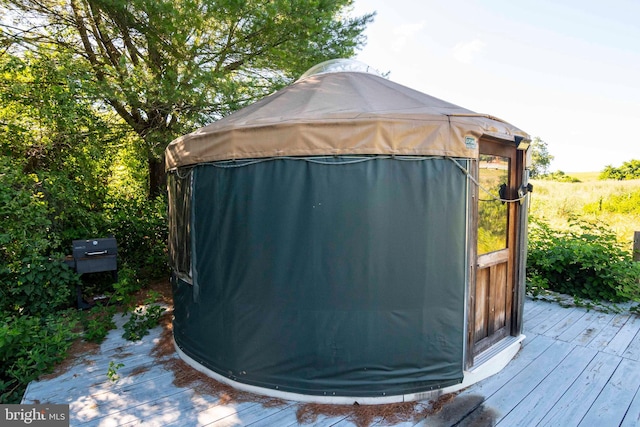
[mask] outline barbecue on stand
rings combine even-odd
[[[64,260],[66,264],[80,275],[86,273],[111,272],[113,281],[117,282],[118,278],[117,259],[117,242],[114,237],[83,240],[73,240],[72,245],[72,255]],[[77,306],[81,309],[86,309],[92,306],[83,300],[81,286],[77,284],[76,288]]]

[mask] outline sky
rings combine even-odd
[[[554,157],[549,170],[569,172],[596,172],[608,165],[617,167],[632,159],[640,159],[640,0],[355,0],[353,14],[358,15],[376,11],[376,16],[365,32],[367,43],[355,58],[384,73],[388,71],[390,80],[477,112],[496,116],[543,140]]]

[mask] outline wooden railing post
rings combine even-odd
[[[640,262],[640,231],[635,231],[634,234],[633,255],[633,260],[637,262]]]

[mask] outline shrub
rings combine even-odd
[[[63,360],[76,335],[73,331],[75,324],[75,318],[73,313],[59,313],[55,315],[43,317],[19,315],[13,315],[0,319],[0,403],[19,403],[27,384],[41,375],[50,372],[55,364]]]
[[[23,259],[19,262],[9,264],[4,266],[0,265],[0,292],[2,296],[0,303],[0,310],[5,313],[10,313],[41,316],[55,313],[59,309],[67,308],[72,304],[75,286],[80,283],[79,276],[59,259],[51,258],[38,255],[33,255]]]
[[[51,221],[48,216],[49,212],[49,207],[42,191],[42,180],[35,174],[24,174],[20,162],[13,162],[11,158],[0,155],[0,263],[6,264],[18,261],[29,255],[47,253],[51,246],[49,231],[51,227]]]
[[[617,168],[610,165],[605,167],[602,173],[600,174],[599,179],[603,180],[608,179],[621,180],[625,180],[640,179],[640,160],[629,160],[631,161],[624,162],[621,166]]]
[[[96,305],[88,311],[79,312],[80,321],[84,331],[82,336],[84,340],[95,343],[101,343],[106,337],[110,330],[115,329],[116,326],[113,320],[116,310],[114,306],[104,306]]]
[[[607,212],[623,214],[629,214],[640,215],[640,190],[630,191],[618,194],[612,194],[606,197],[601,197],[598,202],[591,203],[584,206],[584,211],[588,213],[594,213]]]
[[[131,313],[131,317],[123,326],[124,329],[123,338],[132,341],[138,341],[148,334],[150,329],[151,329],[157,325],[166,309],[160,305],[152,304],[145,307],[140,307]]]
[[[168,271],[167,237],[168,233],[167,224],[167,210],[166,197],[162,196],[152,200],[144,198],[136,198],[118,201],[108,212],[110,225],[109,232],[117,238],[118,244],[119,257],[123,260],[132,268],[136,269],[141,276],[151,278],[166,276]]]
[[[60,239],[52,232],[51,207],[43,189],[44,183],[40,176],[34,173],[24,174],[22,163],[0,155],[0,234],[0,308],[1,312],[41,315],[50,314],[61,308],[66,308],[71,301],[73,290],[79,279],[77,275],[61,262],[63,255],[55,255],[55,251],[59,246]]]
[[[614,233],[600,224],[571,217],[568,229],[561,231],[554,230],[541,220],[532,220],[529,236],[527,275],[529,290],[534,293],[543,288],[582,298],[619,302],[631,300],[640,300],[640,263],[634,263],[631,254],[618,243]]]
[[[134,304],[134,295],[143,288],[143,282],[136,276],[136,272],[125,262],[120,265],[118,273],[118,281],[112,285],[113,291],[109,301],[112,304],[116,304],[124,307],[126,312]]]
[[[554,172],[539,176],[538,179],[548,180],[562,182],[577,183],[582,182],[576,178],[566,174],[562,171],[556,171]]]

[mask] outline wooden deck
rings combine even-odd
[[[501,372],[462,391],[438,412],[422,418],[391,425],[412,426],[416,425],[433,426],[636,426],[640,425],[640,317],[627,314],[610,314],[578,308],[563,308],[559,304],[527,299],[524,312],[526,337],[522,350]],[[190,383],[178,373],[152,355],[153,348],[160,340],[162,328],[157,328],[140,343],[123,342],[121,329],[112,331],[97,353],[82,355],[72,367],[57,377],[30,383],[22,403],[69,403],[72,426],[229,426],[241,425],[262,426],[298,426],[296,415],[302,404],[283,401],[266,405],[250,399],[225,399],[224,393],[207,391],[201,387],[185,386]],[[320,415],[312,425],[341,427],[357,425],[353,415],[346,414],[338,416]],[[106,375],[111,361],[124,365],[116,371],[121,379],[112,383]],[[385,419],[375,418],[371,425],[390,425]],[[175,354],[169,354],[164,361],[175,359]],[[426,408],[429,402],[420,402]]]

